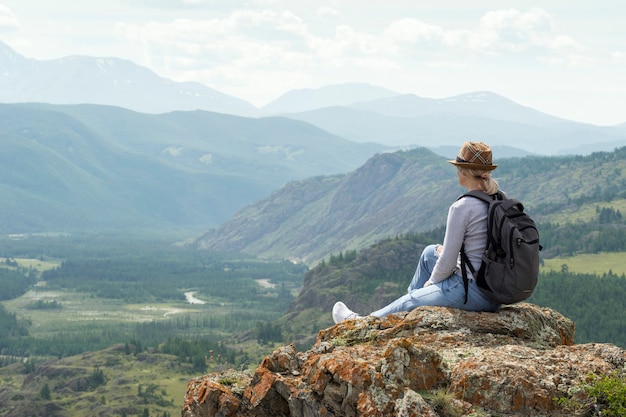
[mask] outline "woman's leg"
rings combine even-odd
[[[438,245],[433,244],[428,246],[422,251],[415,273],[407,290],[409,293],[413,290],[422,288],[431,275],[438,257],[437,250]]]
[[[439,306],[456,308],[473,311],[496,311],[500,306],[492,303],[483,296],[475,282],[470,281],[469,285],[468,302],[464,304],[465,294],[462,277],[453,274],[451,277],[441,282],[429,286],[425,288],[420,288],[413,290],[407,294],[402,296],[386,306],[370,314],[377,317],[383,317],[387,315],[404,311],[410,311],[419,306]]]

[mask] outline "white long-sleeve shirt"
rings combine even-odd
[[[431,284],[443,281],[452,275],[457,271],[461,272],[460,254],[461,246],[465,243],[465,251],[470,262],[476,271],[480,268],[482,256],[487,244],[487,225],[488,205],[475,197],[463,197],[450,206],[447,219],[443,248],[436,263],[428,283]],[[468,267],[468,279],[474,279]]]

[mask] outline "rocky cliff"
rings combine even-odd
[[[370,317],[344,322],[319,332],[314,346],[307,352],[297,352],[294,345],[283,346],[267,356],[253,373],[231,371],[203,376],[189,381],[182,417],[266,417],[370,416],[382,417],[455,416],[571,416],[573,411],[563,409],[553,399],[587,395],[578,388],[591,374],[608,375],[615,371],[624,371],[626,356],[625,350],[609,344],[573,344],[575,323],[553,310],[522,303],[504,308],[496,313],[478,313],[438,307],[426,307],[380,319]]]

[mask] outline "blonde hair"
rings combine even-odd
[[[491,176],[491,171],[472,169],[457,166],[457,168],[461,174],[467,177],[471,177],[476,179],[479,188],[488,194],[495,194],[499,189],[499,185],[496,179]]]

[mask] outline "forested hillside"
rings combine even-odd
[[[265,199],[240,211],[229,221],[197,240],[197,246],[203,249],[236,251],[267,257],[291,257],[313,263],[333,253],[364,248],[386,237],[411,232],[421,232],[431,230],[444,224],[448,207],[464,190],[458,185],[454,168],[445,159],[423,148],[408,151],[376,155],[357,170],[347,174],[315,178],[288,184]],[[586,222],[593,222],[596,207],[611,209],[626,208],[626,147],[610,152],[595,153],[587,156],[547,157],[530,156],[522,158],[500,159],[495,154],[494,161],[499,165],[494,174],[504,191],[523,202],[527,210],[540,222],[554,224],[546,227],[546,239],[553,239],[559,245],[571,246],[570,240],[563,240],[573,224],[589,230],[586,236],[581,229],[578,237],[594,238],[597,225],[585,226]],[[599,227],[607,237],[613,233],[610,226]],[[552,244],[546,244],[546,254],[554,254]]]
[[[103,349],[116,343],[139,342],[145,347],[155,347],[172,337],[192,335],[207,344],[215,343],[225,335],[254,330],[258,322],[270,322],[282,315],[300,286],[306,266],[285,261],[260,260],[244,256],[199,252],[156,238],[94,236],[82,238],[58,237],[31,238],[22,240],[0,239],[1,254],[6,256],[0,267],[0,354],[15,357],[31,357],[67,356],[90,350]],[[56,266],[40,270],[20,265],[27,258],[34,264],[44,264],[45,260],[58,259]],[[189,293],[199,300],[193,305],[189,300]],[[263,280],[268,280],[268,286],[262,286]]]
[[[244,369],[259,362],[275,342],[282,341],[282,331],[272,322],[282,315],[300,288],[306,265],[282,261],[261,260],[240,255],[199,252],[173,243],[171,236],[99,233],[79,235],[0,236],[0,372],[3,383],[0,393],[0,416],[26,415],[80,417],[87,415],[148,415],[161,416],[180,414],[180,402],[188,379],[209,370],[230,367]]]
[[[298,297],[291,305],[286,315],[279,320],[290,340],[295,340],[306,347],[313,342],[318,330],[332,325],[331,312],[332,305],[339,300],[344,301],[359,314],[366,315],[405,293],[418,261],[420,253],[426,245],[441,238],[442,230],[426,234],[411,234],[387,239],[360,251],[350,251],[333,255],[329,259],[322,262],[306,274],[302,291]],[[528,302],[555,309],[576,322],[576,343],[601,342],[612,343],[626,348],[626,310],[622,307],[626,296],[626,276],[608,272],[597,275],[571,272],[565,267],[560,271],[549,271],[541,274],[537,288]],[[622,239],[626,234],[623,223],[621,229]],[[623,245],[620,250],[626,255]]]
[[[0,187],[3,197],[0,201],[0,233],[79,232],[107,229],[122,230],[135,229],[167,231],[189,228],[197,234],[226,220],[240,208],[265,196],[286,182],[322,174],[344,172],[354,169],[383,147],[379,145],[354,143],[302,122],[276,117],[254,119],[201,111],[177,112],[156,115],[139,113],[116,107],[90,105],[0,104]]]
[[[626,147],[611,153],[600,153],[585,157],[550,158],[530,157],[503,161],[496,172],[503,188],[511,195],[521,198],[537,223],[543,248],[541,260],[588,254],[617,253],[626,259],[626,173]],[[380,307],[405,292],[424,245],[441,242],[445,230],[442,226],[430,228],[427,232],[390,234],[376,243],[361,249],[350,249],[334,252],[306,274],[302,291],[281,321],[290,337],[309,344],[316,329],[331,325],[330,309],[335,301],[342,300],[359,313],[366,314]],[[557,270],[546,269],[542,271],[539,284],[529,302],[553,308],[575,321],[577,326],[576,342],[607,342],[626,347],[626,311],[622,308],[626,293],[625,264],[616,273],[600,262],[588,267],[597,273],[583,273],[572,270],[565,263]],[[394,175],[386,188],[373,186],[368,189],[385,194],[396,188],[398,175]],[[375,197],[362,190],[362,204],[370,208]],[[404,199],[396,196],[391,204],[399,213]],[[401,215],[388,221],[407,224]],[[368,230],[372,235],[380,230],[373,224]],[[337,215],[350,223],[341,210],[336,210]],[[411,201],[416,208],[422,203],[416,198]],[[422,218],[420,210],[415,209],[415,218]],[[362,186],[367,189],[368,181],[361,181]],[[421,165],[413,161],[408,166]]]

